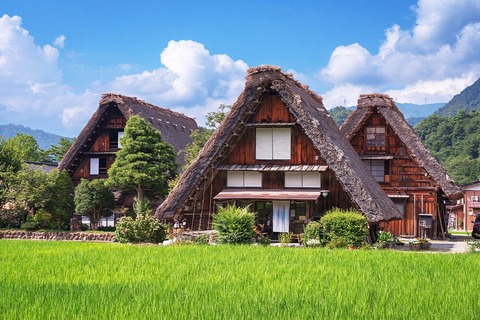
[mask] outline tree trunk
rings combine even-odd
[[[144,198],[144,191],[142,186],[140,184],[137,188],[137,197],[139,201],[142,201]]]

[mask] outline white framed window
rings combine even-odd
[[[321,188],[321,176],[319,172],[285,172],[285,188]]]
[[[262,174],[258,172],[254,171],[227,171],[227,187],[262,187]]]
[[[256,160],[287,160],[291,159],[291,128],[256,128]]]
[[[90,158],[90,175],[98,175],[99,173],[99,158]]]
[[[384,182],[385,180],[385,161],[383,160],[363,160],[364,163],[375,179],[376,181],[380,182]]]
[[[124,133],[125,132],[122,131],[118,132],[118,148],[122,148],[120,140],[124,135]]]

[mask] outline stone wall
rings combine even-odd
[[[9,230],[7,231],[0,230],[0,239],[19,239],[42,240],[67,241],[92,241],[109,242],[113,241],[114,233],[93,233],[71,232],[51,232],[47,231],[43,232],[30,232],[18,230],[18,231]]]

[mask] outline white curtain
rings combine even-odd
[[[288,201],[273,201],[273,232],[289,232],[290,206],[290,202]]]

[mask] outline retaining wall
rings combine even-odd
[[[113,241],[114,233],[92,233],[70,232],[49,232],[51,231],[39,232],[13,231],[12,230],[4,231],[0,231],[0,239],[21,239],[40,240],[63,241],[92,241],[109,242]]]

